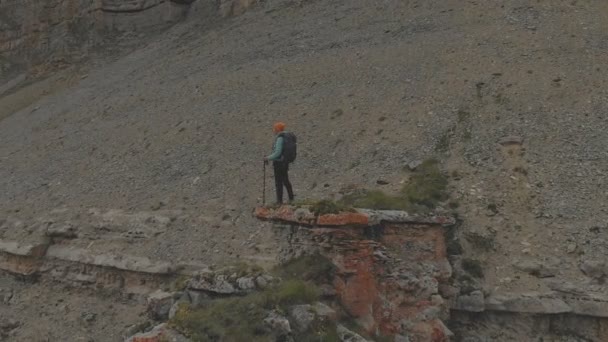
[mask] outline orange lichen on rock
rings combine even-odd
[[[317,220],[317,224],[321,226],[344,226],[365,225],[369,225],[369,217],[364,214],[353,212],[344,212],[342,213],[334,214],[330,214],[320,215]]]

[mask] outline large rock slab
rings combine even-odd
[[[104,267],[107,267],[136,272],[156,274],[169,274],[173,272],[174,266],[169,262],[155,262],[147,258],[118,254],[94,254],[85,249],[66,246],[54,245],[48,248],[47,253],[47,257],[67,261]]]
[[[433,225],[451,225],[455,224],[455,218],[448,215],[433,214],[423,215],[411,215],[405,211],[357,209],[333,214],[325,214],[316,216],[306,207],[281,206],[277,208],[259,207],[254,210],[254,216],[262,220],[281,221],[289,223],[310,226],[340,227],[343,226],[365,226],[378,225],[382,223],[410,224]]]
[[[490,296],[486,301],[486,310],[501,311],[524,313],[549,314],[556,314],[572,312],[572,308],[562,299],[554,297],[545,297],[538,294],[531,293],[527,294],[518,294],[498,295]]]
[[[32,244],[22,243],[15,241],[0,240],[0,253],[6,253],[19,256],[27,256],[40,257],[44,255],[49,245],[49,241],[41,241],[40,243]]]
[[[392,223],[402,223],[425,224],[451,225],[455,224],[455,218],[448,215],[438,215],[434,214],[424,215],[412,215],[404,211],[392,210],[379,210],[357,209],[357,211],[368,216],[370,224],[379,224],[383,222]]]

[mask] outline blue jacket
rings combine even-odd
[[[271,155],[267,156],[268,160],[277,161],[281,159],[282,155],[284,138],[281,136],[277,136],[273,147],[273,151]]]

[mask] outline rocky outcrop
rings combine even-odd
[[[497,330],[496,326],[516,325],[524,330],[517,332],[499,329],[503,332],[514,334],[510,338],[524,337],[530,340],[560,340],[564,338],[575,341],[574,336],[583,341],[606,341],[608,337],[608,298],[603,294],[563,293],[556,292],[538,293],[514,293],[492,294],[487,297],[479,290],[472,293],[455,298],[451,305],[452,310],[450,327],[456,331],[458,338],[470,337],[483,333],[486,329]]]
[[[122,254],[99,254],[83,249],[60,245],[54,245],[49,241],[38,244],[24,244],[14,241],[0,240],[0,270],[14,275],[29,277],[44,278],[74,285],[120,290],[129,293],[146,293],[169,283],[177,275],[177,266],[167,262],[156,262],[144,257],[139,257]]]
[[[92,48],[100,44],[105,38],[115,39],[117,32],[145,32],[152,29],[157,30],[182,20],[186,17],[193,2],[197,1],[196,10],[208,12],[207,15],[233,16],[241,14],[258,1],[254,0],[93,0],[8,0],[0,2],[0,67],[1,75],[14,68],[45,63],[63,63],[84,58]],[[106,34],[113,31],[112,35]]]
[[[277,222],[281,222],[306,226],[326,227],[339,226],[367,226],[380,225],[385,223],[414,224],[443,226],[447,226],[455,224],[455,219],[449,215],[429,214],[423,214],[413,215],[404,211],[384,210],[354,209],[348,212],[332,213],[316,215],[306,207],[298,207],[283,206],[276,208],[258,207],[254,210],[254,214],[258,219]]]
[[[371,335],[400,336],[411,341],[447,341],[451,333],[442,321],[449,312],[444,300],[438,293],[439,284],[446,282],[450,278],[452,270],[447,260],[444,233],[444,226],[455,223],[452,217],[431,215],[415,217],[404,212],[359,210],[348,212],[315,216],[305,209],[285,206],[275,209],[257,208],[255,214],[258,218],[275,222],[274,229],[278,239],[286,242],[285,247],[281,252],[281,259],[286,261],[296,256],[319,253],[329,259],[336,269],[333,285],[338,300],[343,308]]]
[[[514,293],[494,294],[485,298],[480,291],[476,291],[468,295],[464,295],[457,297],[452,305],[453,310],[472,312],[483,312],[485,311],[551,315],[556,314],[567,314],[565,313],[602,318],[608,318],[608,297],[600,295],[588,294],[561,294],[556,292],[540,293],[524,293],[518,294]]]
[[[608,324],[606,320],[594,317],[570,314],[560,314],[546,315],[506,312],[497,312],[489,311],[482,314],[459,311],[452,313],[450,327],[454,332],[456,341],[566,341],[579,342],[588,341],[599,342],[608,341]]]

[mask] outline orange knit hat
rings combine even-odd
[[[281,122],[275,122],[273,126],[273,130],[276,132],[282,132],[284,131],[286,126],[285,123]]]

